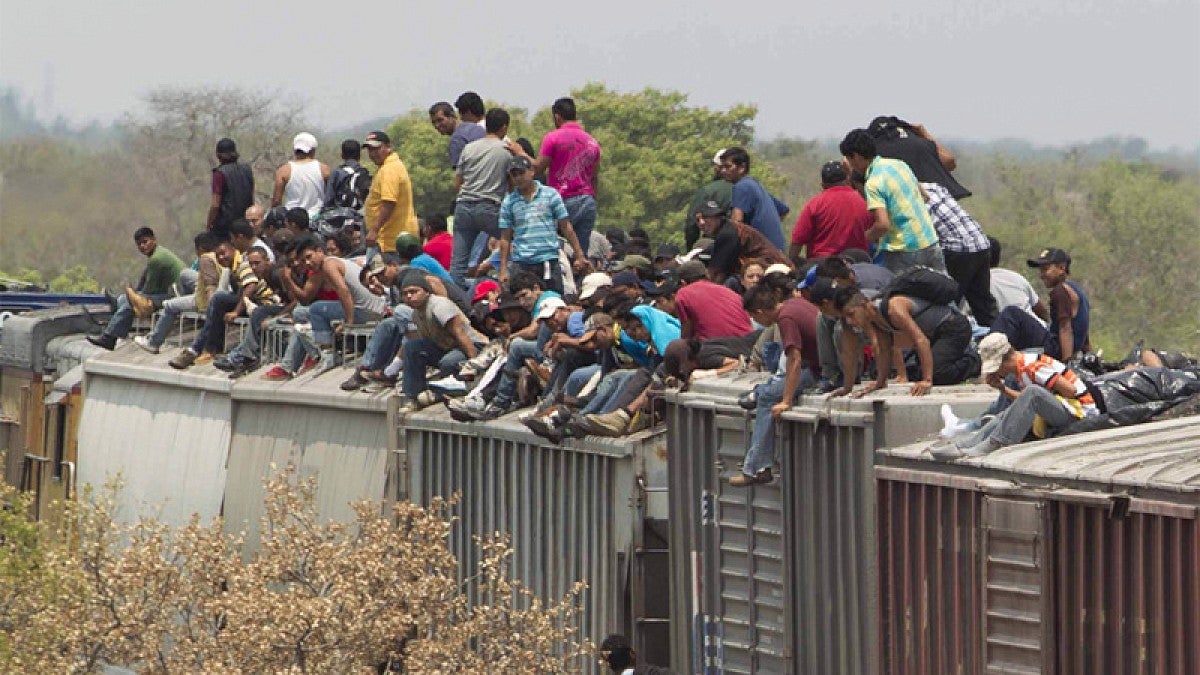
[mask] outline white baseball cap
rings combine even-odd
[[[540,320],[551,318],[556,310],[567,306],[561,298],[551,297],[543,301],[535,319]]]
[[[293,140],[293,149],[306,153],[311,153],[318,145],[317,140],[314,135],[308,132],[301,132],[296,135]]]

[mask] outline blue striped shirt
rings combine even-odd
[[[511,259],[515,263],[534,264],[557,259],[559,250],[557,222],[568,218],[568,213],[559,192],[536,181],[536,188],[532,199],[527,199],[516,189],[506,195],[500,206],[499,228],[513,230]]]

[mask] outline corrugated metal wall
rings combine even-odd
[[[654,450],[643,438],[573,442],[563,446],[548,445],[509,421],[490,423],[482,433],[478,425],[459,424],[447,419],[408,419],[402,432],[410,470],[410,499],[427,505],[433,497],[460,494],[451,546],[460,561],[460,573],[474,575],[478,553],[473,537],[501,532],[510,534],[515,548],[511,572],[541,598],[558,599],[577,581],[587,581],[581,627],[583,635],[598,644],[608,633],[629,631],[625,600],[638,589],[630,589],[635,527],[641,528],[643,496],[637,486],[636,454]]]

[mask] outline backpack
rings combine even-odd
[[[926,266],[917,265],[898,273],[879,294],[880,308],[886,308],[892,296],[901,295],[920,299],[928,302],[931,306],[952,305],[960,299],[962,294],[958,283],[946,274]],[[891,324],[890,318],[886,320]]]
[[[344,171],[349,175],[337,184],[334,196],[334,205],[347,208],[358,209],[362,207],[370,188],[372,178],[368,170],[360,165],[356,170],[346,166],[341,166],[338,171]]]

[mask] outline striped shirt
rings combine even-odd
[[[532,199],[526,199],[517,189],[508,193],[501,204],[499,218],[499,229],[512,229],[512,262],[524,264],[535,264],[557,259],[559,250],[557,222],[569,218],[562,196],[555,190],[534,180],[535,190]]]
[[[914,252],[938,244],[938,235],[920,191],[919,185],[910,168],[903,161],[876,157],[866,171],[865,198],[869,210],[885,208],[891,221],[891,227],[880,240],[881,249],[890,252]]]
[[[234,273],[239,290],[245,289],[257,284],[257,288],[250,298],[253,303],[260,305],[272,305],[279,304],[280,300],[268,283],[260,283],[260,280],[251,268],[246,255],[239,253],[236,258],[234,269]]]
[[[940,244],[945,251],[960,253],[976,253],[988,250],[990,245],[978,222],[970,216],[942,185],[935,183],[921,183],[929,197],[927,207],[933,220]]]
[[[1049,356],[1032,352],[1018,352],[1020,363],[1016,375],[1020,389],[1034,384],[1051,390],[1060,378],[1068,384],[1075,393],[1075,398],[1066,398],[1060,395],[1055,395],[1065,408],[1075,417],[1080,418],[1097,415],[1099,411],[1092,396],[1078,376],[1061,362]]]

